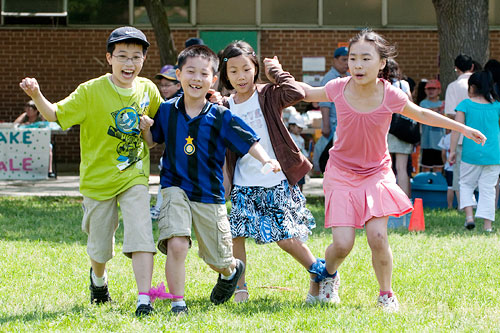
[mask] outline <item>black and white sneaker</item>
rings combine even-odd
[[[90,270],[90,287],[89,285],[90,293],[90,300],[92,304],[101,304],[112,301],[110,296],[109,294],[107,282],[106,285],[102,287],[98,287],[94,285],[92,278],[92,267]]]
[[[154,309],[151,304],[140,304],[137,308],[135,312],[135,314],[137,317],[146,316],[150,315],[153,311],[154,313]]]
[[[188,307],[186,306],[175,306],[171,308],[171,313],[177,315],[188,315]]]
[[[223,303],[227,301],[231,298],[234,293],[236,289],[237,283],[239,279],[245,270],[245,264],[237,258],[236,261],[236,267],[235,265],[236,272],[234,276],[231,280],[226,280],[221,278],[221,274],[219,274],[218,280],[211,293],[210,298],[211,302],[217,305]]]

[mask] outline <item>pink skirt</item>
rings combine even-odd
[[[395,175],[389,165],[379,172],[372,175],[360,175],[347,170],[337,168],[329,162],[324,177],[323,185],[325,196],[325,228],[344,226],[362,229],[367,221],[374,217],[394,216],[398,217],[412,211],[413,207],[408,197],[396,183]]]

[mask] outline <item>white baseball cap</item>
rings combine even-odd
[[[307,127],[303,118],[300,114],[296,113],[298,114],[292,114],[289,119],[288,122],[288,124],[294,124],[303,129]]]

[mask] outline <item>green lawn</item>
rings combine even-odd
[[[156,314],[138,320],[134,315],[136,292],[130,260],[121,254],[122,228],[117,235],[116,256],[108,266],[112,304],[99,307],[90,305],[88,285],[89,262],[86,252],[86,236],[80,230],[82,212],[80,198],[0,197],[0,331],[250,331],[413,331],[500,331],[500,294],[499,290],[500,268],[499,233],[485,234],[480,223],[472,233],[463,229],[464,214],[455,211],[441,210],[425,210],[426,232],[411,233],[403,229],[391,229],[389,238],[394,255],[393,288],[401,302],[401,312],[387,315],[375,306],[378,288],[371,264],[370,251],[363,231],[358,231],[354,249],[341,268],[342,284],[340,288],[341,305],[335,306],[308,306],[304,304],[309,278],[304,269],[275,245],[257,246],[252,241],[247,242],[248,258],[247,276],[250,292],[250,302],[237,305],[232,302],[219,306],[211,305],[209,295],[217,276],[197,256],[196,241],[188,255],[186,297],[191,314],[186,317],[171,316],[169,300],[155,302]],[[316,256],[322,256],[331,239],[331,233],[323,228],[323,199],[311,198],[308,203],[319,224],[307,244]],[[154,284],[164,281],[164,255],[155,255]]]

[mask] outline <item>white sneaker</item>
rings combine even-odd
[[[340,299],[338,293],[339,288],[340,284],[340,275],[337,271],[337,275],[333,278],[329,277],[319,282],[319,293],[318,297],[320,302],[325,303],[340,303]]]
[[[319,302],[319,294],[318,296],[314,296],[309,293],[308,293],[306,297],[305,303],[310,305],[315,304],[318,302]]]
[[[385,312],[389,312],[391,313],[400,311],[399,310],[399,303],[395,295],[394,294],[390,297],[386,294],[387,295],[379,296],[378,299],[377,305],[381,307]]]

